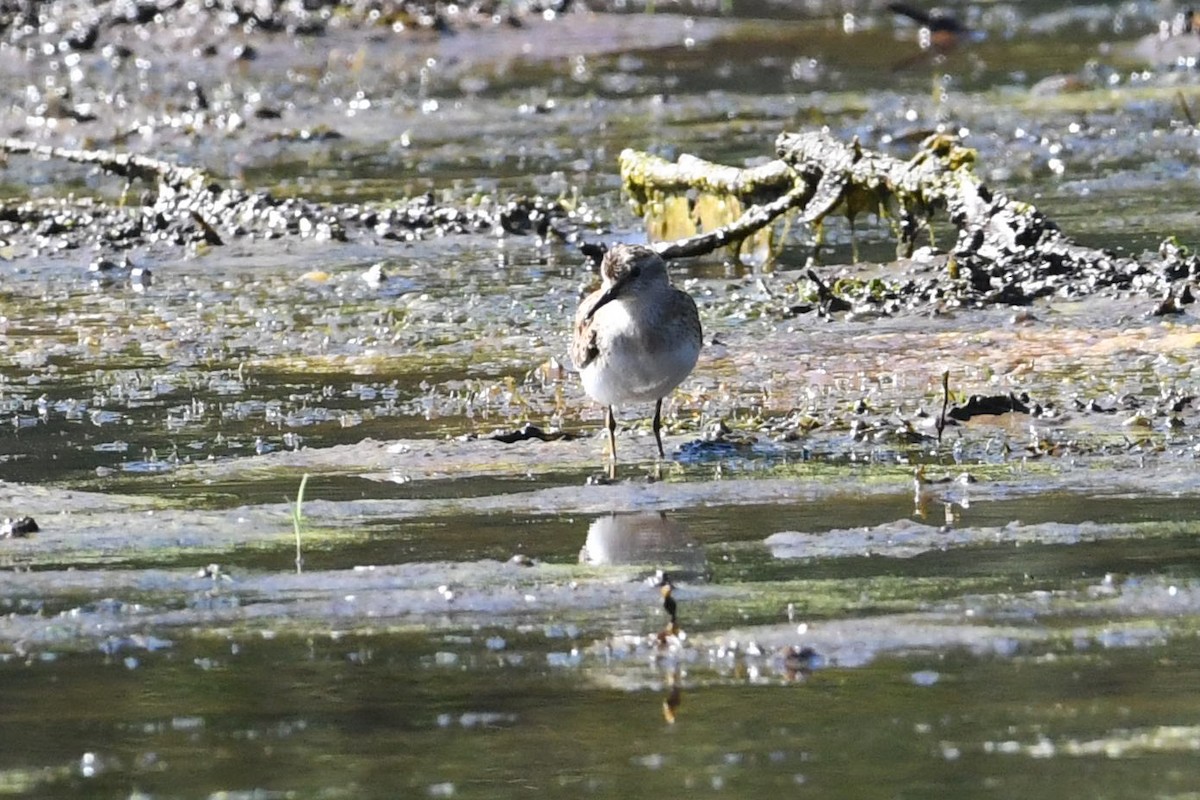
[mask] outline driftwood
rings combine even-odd
[[[852,224],[864,212],[892,220],[903,252],[910,256],[918,234],[926,229],[935,210],[946,208],[957,194],[956,186],[964,179],[972,180],[973,151],[960,146],[952,136],[930,136],[912,159],[902,160],[862,148],[856,141],[846,144],[823,132],[783,133],[776,142],[777,160],[744,170],[684,155],[675,163],[627,149],[619,157],[623,184],[639,213],[652,213],[667,195],[691,192],[729,196],[750,207],[739,220],[662,247],[665,255],[695,255],[743,240],[791,209],[798,210],[797,220],[819,229],[827,216],[841,212]]]
[[[795,183],[794,175],[788,165],[778,159],[760,167],[743,169],[714,163],[688,154],[681,155],[675,163],[653,155],[625,148],[619,156],[618,161],[625,189],[636,204],[643,205],[652,202],[655,196],[665,192],[684,192],[695,190],[735,196],[747,204],[769,201],[789,191]]]
[[[723,193],[745,209],[737,219],[710,227],[697,215],[698,234],[656,244],[665,258],[700,255],[728,246],[736,253],[740,244],[791,211],[797,221],[814,226],[819,247],[822,222],[834,214],[847,217],[852,229],[856,218],[866,212],[889,222],[896,236],[898,257],[911,257],[921,234],[928,234],[933,245],[930,221],[943,212],[956,230],[956,239],[945,257],[946,271],[938,285],[907,280],[908,305],[954,297],[954,303],[1022,305],[1047,295],[1070,297],[1107,289],[1165,298],[1152,313],[1175,313],[1194,298],[1190,283],[1200,278],[1200,259],[1171,238],[1164,242],[1156,255],[1135,260],[1075,243],[1033,205],[992,190],[973,172],[976,154],[950,135],[929,136],[912,158],[900,159],[861,147],[857,140],[846,144],[823,132],[784,133],[776,140],[776,160],[745,170],[683,156],[675,163],[627,149],[620,158],[623,183],[637,211],[648,216],[667,206],[670,194],[697,204],[699,198]],[[860,303],[879,306],[878,300],[863,296]],[[890,292],[895,302],[900,289]]]

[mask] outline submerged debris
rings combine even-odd
[[[1007,395],[994,395],[990,396],[972,395],[965,404],[952,407],[947,413],[950,418],[961,421],[966,421],[977,415],[996,415],[1014,412],[1026,414],[1031,414],[1028,396],[1018,397],[1011,393]]]
[[[536,440],[550,442],[548,441],[571,440],[578,437],[572,433],[561,431],[546,431],[536,425],[527,422],[516,430],[505,432],[498,432],[486,438],[508,444],[523,441]]]

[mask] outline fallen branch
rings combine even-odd
[[[740,169],[684,155],[676,163],[632,150],[623,151],[619,160],[623,185],[639,214],[650,215],[665,208],[671,196],[699,193],[693,204],[697,225],[704,226],[700,197],[724,196],[749,207],[738,220],[672,243],[677,251],[693,256],[738,243],[763,229],[782,213],[795,207],[800,210],[797,220],[816,227],[819,247],[823,219],[837,211],[845,215],[852,226],[862,212],[897,220],[896,231],[904,249],[911,254],[917,234],[926,229],[935,210],[946,207],[961,174],[968,174],[975,154],[947,136],[929,137],[915,156],[907,161],[863,149],[856,141],[846,144],[823,132],[781,134],[775,145],[779,158],[755,168]],[[770,208],[770,213],[757,213],[758,205]]]
[[[807,187],[797,187],[766,205],[754,205],[733,222],[711,231],[671,242],[654,244],[654,248],[667,260],[703,255],[728,245],[737,243],[751,236],[791,209],[800,207],[808,193]]]
[[[901,253],[911,256],[918,233],[927,231],[933,214],[951,203],[960,184],[976,180],[971,170],[975,159],[974,151],[960,146],[955,136],[935,135],[926,138],[913,158],[903,160],[862,148],[856,139],[849,144],[838,141],[825,132],[783,133],[776,141],[776,149],[780,158],[808,183],[815,183],[816,189],[800,220],[820,227],[826,217],[840,211],[848,220],[852,229],[856,218],[863,213],[894,219]]]
[[[689,154],[681,155],[675,163],[641,151],[626,149],[619,154],[618,163],[624,187],[634,203],[643,206],[652,202],[661,195],[694,190],[735,197],[747,204],[769,200],[791,191],[796,177],[786,163],[776,160],[758,167],[742,169],[705,160]]]
[[[896,237],[898,256],[911,257],[921,233],[930,233],[931,219],[943,212],[957,231],[940,284],[910,288],[920,299],[935,300],[949,294],[981,304],[1025,305],[1043,296],[1075,297],[1103,290],[1155,292],[1158,297],[1171,296],[1173,283],[1200,278],[1200,259],[1172,240],[1165,241],[1155,262],[1126,258],[1075,243],[1035,206],[990,189],[973,171],[976,154],[949,135],[927,137],[912,158],[900,159],[836,139],[826,132],[782,133],[776,140],[777,160],[745,170],[682,155],[676,163],[628,150],[621,154],[622,180],[637,210],[650,221],[657,208],[679,213],[679,199],[686,204],[698,233],[655,246],[667,258],[701,255],[727,246],[736,249],[746,240],[763,232],[779,217],[795,208],[797,220],[813,227],[818,248],[825,219],[840,214],[850,222],[852,237],[856,218],[867,212],[890,222]],[[720,194],[737,204],[756,199],[736,219],[719,225],[706,224],[701,203],[711,207]],[[1180,298],[1193,296],[1183,287],[1177,287]],[[876,305],[877,299],[864,296],[860,301]]]

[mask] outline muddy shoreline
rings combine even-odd
[[[1197,143],[1190,18],[1159,6],[957,5],[958,48],[921,50],[920,8],[898,16],[868,4],[472,4],[122,1],[0,4],[0,138],[9,142],[0,201],[0,511],[1,792],[26,797],[505,797],[754,796],[1186,796],[1194,769],[1200,587],[1198,524],[1194,217]],[[1112,270],[1078,274],[1035,261],[1026,273],[951,262],[955,231],[935,218],[932,247],[897,262],[894,229],[869,213],[783,230],[775,263],[715,253],[672,263],[672,280],[696,300],[706,335],[699,365],[665,405],[667,459],[657,464],[646,408],[620,408],[618,480],[604,482],[602,411],[586,398],[566,356],[571,313],[595,280],[580,243],[645,239],[647,227],[623,194],[617,156],[627,147],[670,162],[683,153],[742,168],[772,159],[779,132],[824,129],[838,141],[909,159],[932,132],[956,136],[972,152],[989,196],[1029,202],[1088,253],[1112,253]]]

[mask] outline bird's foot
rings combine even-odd
[[[610,461],[606,469],[605,473],[594,473],[587,478],[586,485],[611,485],[617,483],[617,478],[616,465],[615,461]]]

